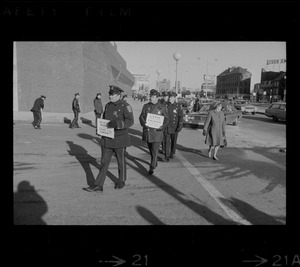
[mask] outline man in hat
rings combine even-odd
[[[126,170],[125,151],[126,147],[131,146],[130,137],[128,132],[128,128],[129,128],[134,124],[134,120],[132,108],[128,103],[121,100],[121,94],[123,91],[122,89],[116,86],[110,86],[109,94],[110,102],[106,104],[105,109],[103,115],[103,119],[109,120],[107,127],[110,128],[114,128],[114,138],[112,139],[108,137],[102,136],[101,139],[102,154],[101,161],[101,165],[98,176],[95,181],[95,185],[91,187],[84,189],[91,192],[99,192],[103,191],[103,187],[106,176],[113,152],[117,158],[118,166],[119,181],[115,184],[115,189],[120,189],[125,186],[126,176]]]
[[[169,97],[168,92],[164,91],[161,94],[163,98],[160,101],[161,104],[166,107],[166,106],[168,102]],[[161,144],[161,150],[160,148],[159,153],[164,154],[165,154],[165,146],[164,148],[165,143],[164,140]]]
[[[40,124],[42,120],[42,111],[44,108],[44,101],[46,98],[46,96],[42,95],[41,97],[36,99],[33,106],[31,110],[33,112],[33,116],[34,120],[32,123],[35,129],[41,129]]]
[[[74,113],[74,118],[69,127],[69,128],[73,129],[76,128],[80,128],[78,124],[78,119],[80,111],[80,107],[79,98],[80,97],[79,93],[76,93],[72,103],[72,109]]]
[[[165,152],[165,158],[162,160],[168,162],[171,157],[171,159],[173,158],[176,151],[176,148],[178,133],[182,130],[183,126],[183,112],[182,108],[180,104],[175,102],[177,96],[176,92],[170,91],[169,94],[169,100],[166,107],[168,112],[169,120],[169,122],[164,132]]]
[[[168,115],[165,106],[160,103],[158,99],[159,94],[157,90],[153,89],[150,92],[150,102],[145,104],[142,109],[139,119],[140,123],[143,128],[142,140],[147,142],[151,157],[151,161],[150,165],[149,174],[153,174],[154,170],[157,166],[157,156],[160,143],[163,141],[163,131],[168,123]],[[149,113],[164,116],[163,125],[158,128],[158,129],[147,126],[147,116]]]

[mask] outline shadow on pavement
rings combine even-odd
[[[257,209],[245,202],[241,200],[235,198],[231,198],[229,199],[219,199],[226,205],[231,205],[235,207],[242,216],[252,224],[255,225],[284,225],[284,223],[277,221],[280,220],[284,220],[285,222],[285,217],[274,217],[263,212]]]
[[[141,206],[137,205],[136,208],[137,211],[141,216],[142,217],[151,224],[156,225],[165,225],[160,219],[155,216],[152,212],[145,208]]]
[[[94,166],[98,169],[100,170],[101,166],[94,157],[90,156],[84,148],[76,144],[75,144],[71,141],[66,141],[70,147],[70,151],[68,151],[71,156],[75,156],[78,161],[79,161],[86,173],[87,183],[89,186],[93,186],[95,181],[95,179],[90,167],[90,164]],[[78,136],[84,139],[88,139],[95,143],[97,145],[101,147],[101,143],[100,145],[101,138],[92,136],[92,135],[87,134],[83,133],[79,133]],[[114,183],[118,183],[118,178],[109,171],[107,173],[107,177],[113,181]],[[102,150],[101,153],[98,153],[102,155]]]
[[[83,124],[86,124],[94,128],[95,128],[97,127],[93,125],[91,120],[83,117],[80,117],[81,120]]]
[[[218,214],[212,211],[204,205],[199,204],[194,201],[185,199],[185,194],[168,184],[154,175],[149,175],[145,167],[136,161],[132,161],[137,165],[137,167],[129,162],[127,162],[128,165],[142,175],[152,183],[162,190],[187,207],[209,222],[215,225],[237,225],[232,221],[224,218]]]
[[[14,193],[14,225],[46,225],[45,221],[42,218],[43,215],[47,213],[48,209],[47,205],[43,198],[37,193],[34,187],[28,181],[24,180],[19,183],[17,188],[17,192]]]

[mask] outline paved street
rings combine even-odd
[[[92,124],[80,122],[81,129],[70,130],[67,123],[42,121],[42,130],[34,130],[29,121],[15,119],[14,132],[14,224],[81,225],[146,225],[150,224],[161,225],[220,225],[243,224],[247,225],[278,224],[286,224],[286,154],[278,151],[286,146],[286,123],[274,121],[261,114],[243,116],[237,126],[227,125],[228,147],[218,150],[219,161],[215,161],[207,157],[207,149],[201,129],[184,128],[179,136],[177,155],[170,163],[160,162],[152,177],[148,173],[150,156],[146,144],[141,141],[141,127],[138,119],[142,106],[140,102],[129,100],[134,110],[135,125],[130,130],[132,146],[127,149],[127,176],[126,187],[121,190],[115,190],[113,181],[117,176],[117,162],[113,156],[103,194],[86,192],[82,189],[92,182],[98,174],[98,160],[101,156],[101,149],[99,145],[99,137],[95,135],[95,129]],[[93,113],[81,115],[94,123]]]

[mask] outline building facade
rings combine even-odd
[[[217,76],[216,95],[217,98],[222,98],[245,99],[250,99],[250,90],[251,78],[252,74],[248,71],[247,70],[240,67],[231,67],[222,72],[221,74]]]
[[[148,95],[150,91],[150,74],[138,74],[137,73],[133,74],[133,75],[135,79],[135,82],[132,89],[132,93],[136,96],[137,95]]]
[[[102,95],[102,100],[105,105],[109,100],[108,92],[110,84],[116,85],[123,89],[126,94],[131,95],[132,86],[134,85],[134,77],[127,69],[126,62],[118,52],[117,47],[109,42],[14,42],[13,85],[13,105],[14,111],[29,111],[32,107],[34,100],[42,95],[46,95],[45,112],[67,113],[72,112],[71,105],[75,93],[80,93],[80,100],[82,113],[94,111],[93,100],[99,91]]]
[[[286,72],[282,71],[278,72],[269,71],[265,71],[265,69],[261,69],[261,78],[260,89],[258,95],[258,99],[259,101],[268,102],[274,102],[282,100],[285,101],[286,93]]]

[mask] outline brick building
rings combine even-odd
[[[102,100],[104,104],[109,101],[108,95],[109,85],[112,84],[119,86],[130,96],[132,87],[134,83],[134,76],[126,69],[126,62],[118,52],[117,47],[109,42],[14,42],[13,83],[13,107],[14,111],[29,111],[32,107],[34,100],[42,95],[46,95],[45,112],[55,112],[59,113],[72,112],[71,105],[75,93],[79,92],[82,112],[89,112],[93,110],[93,100],[99,91],[102,95]]]
[[[217,76],[216,94],[216,98],[225,97],[239,99],[250,99],[250,90],[251,78],[252,74],[248,71],[247,70],[240,67],[232,67],[227,69]]]

